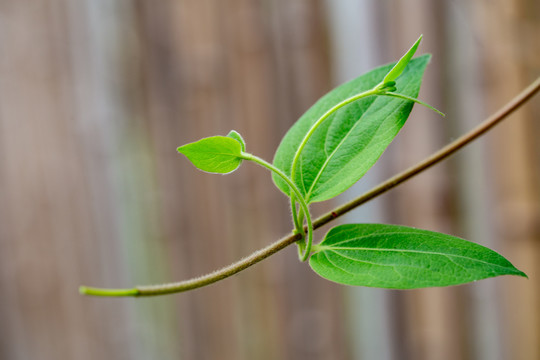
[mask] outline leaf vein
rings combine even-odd
[[[323,250],[324,251],[332,251],[340,255],[345,257],[345,255],[337,252],[337,250],[364,251],[372,251],[393,252],[412,253],[432,255],[436,255],[450,258],[451,257],[464,259],[477,262],[496,267],[507,269],[507,267],[497,264],[492,263],[475,258],[465,256],[461,255],[440,253],[438,252],[429,251],[411,250],[397,249],[375,248],[367,248],[353,247],[347,248],[343,247],[332,247],[331,249]]]
[[[325,161],[315,177],[306,196],[306,200],[308,203],[310,198],[314,189],[327,166],[337,152],[353,131],[360,123],[366,114],[376,101],[373,101],[365,110],[360,117],[351,128],[332,152],[329,156],[326,157]],[[368,149],[375,136],[376,135],[372,135],[364,149]],[[396,106],[390,114],[389,117],[396,113],[401,106]],[[345,167],[349,163],[358,156],[354,156],[345,164],[340,167]],[[329,181],[335,178],[339,173],[338,171],[329,178]],[[377,125],[377,131],[383,125],[383,121]],[[325,153],[326,156],[326,150]]]

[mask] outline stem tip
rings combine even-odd
[[[96,288],[84,286],[79,286],[79,293],[83,295],[99,296],[114,297],[135,296],[139,295],[139,290],[135,288],[131,289],[112,289]]]

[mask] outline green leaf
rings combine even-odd
[[[372,224],[350,224],[338,226],[330,230],[323,241],[314,247],[316,253],[310,257],[310,265],[315,272],[324,278],[341,284],[384,288],[403,289],[457,285],[500,275],[516,275],[526,277],[524,273],[515,268],[510,262],[496,252],[477,244],[456,237],[435,232],[394,225]]]
[[[371,168],[403,126],[413,107],[413,102],[397,98],[378,96],[370,96],[354,102],[333,113],[316,129],[300,155],[295,175],[295,182],[308,203],[327,200],[343,192],[356,182]],[[304,137],[311,127],[321,116],[335,105],[352,96],[371,89],[380,84],[387,73],[393,68],[394,63],[378,68],[336,88],[322,98],[307,111],[293,126],[284,137],[274,157],[274,165],[290,177],[293,158]],[[399,93],[415,98],[419,91],[423,74],[431,55],[424,55],[410,61],[395,83]],[[273,180],[280,190],[290,196],[289,186],[280,178],[273,174]]]
[[[191,143],[178,147],[177,151],[185,155],[198,169],[212,173],[229,173],[237,169],[240,165],[242,161],[242,148],[243,144],[239,141],[231,137],[217,136],[202,139],[196,142]]]
[[[237,131],[233,130],[231,130],[227,136],[236,140],[241,144],[241,151],[244,152],[246,147],[245,142],[243,138]]]
[[[401,58],[396,64],[388,73],[384,78],[382,82],[386,83],[395,81],[402,73],[414,55],[422,39],[422,35],[417,39],[417,40],[404,56],[401,57]]]

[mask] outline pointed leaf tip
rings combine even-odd
[[[383,80],[382,83],[387,83],[395,80],[401,75],[403,71],[414,55],[422,39],[423,35],[420,36],[417,40],[407,52],[406,54],[401,57],[401,58],[396,64],[388,73]]]

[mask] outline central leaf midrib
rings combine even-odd
[[[409,264],[405,265],[399,264],[388,264],[380,263],[372,261],[364,260],[360,260],[351,258],[338,253],[336,253],[340,256],[351,260],[355,262],[359,262],[375,266],[388,267],[393,267],[395,272],[400,273],[394,269],[397,266],[417,269],[425,269],[420,266],[411,265]],[[325,256],[325,258],[335,266],[349,273],[354,275],[355,274],[351,273],[331,260],[331,259],[326,252],[321,253]]]
[[[356,260],[340,253],[335,250],[341,250],[364,251],[372,251],[395,252],[412,253],[419,254],[436,255],[445,257],[451,260],[451,257],[460,258],[477,262],[506,269],[509,268],[501,265],[488,262],[478,259],[467,257],[462,255],[448,254],[435,252],[431,251],[409,250],[398,249],[376,248],[342,247],[336,248],[332,247],[330,248],[324,249],[321,251],[329,251],[333,252],[342,257],[355,261],[362,261],[360,260]]]

